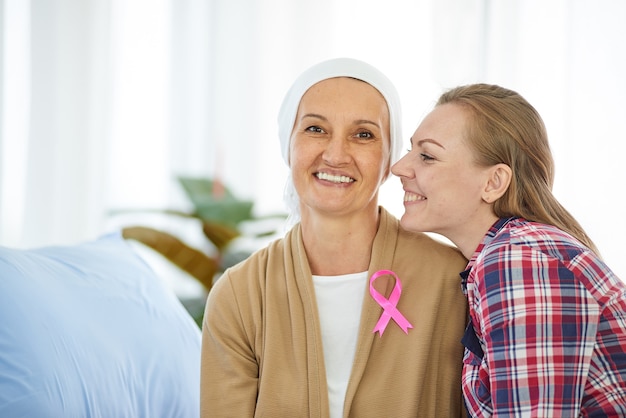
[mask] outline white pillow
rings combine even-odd
[[[200,330],[176,297],[118,233],[79,245],[22,250],[0,247],[0,417],[194,417],[199,415]]]

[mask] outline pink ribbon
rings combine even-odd
[[[388,270],[380,270],[373,274],[370,279],[370,293],[372,297],[383,309],[381,316],[372,332],[374,333],[379,332],[379,337],[381,337],[390,321],[391,318],[397,323],[406,334],[408,334],[408,329],[413,327],[411,323],[407,320],[397,308],[398,303],[401,295],[401,282],[397,275],[392,271]],[[379,293],[373,286],[374,281],[378,278],[385,275],[392,275],[395,279],[395,284],[390,296],[388,299]]]

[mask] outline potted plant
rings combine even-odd
[[[245,234],[249,237],[258,238],[274,235],[277,231],[276,225],[260,222],[268,219],[285,220],[286,214],[275,214],[264,216],[253,216],[253,201],[238,199],[221,181],[209,178],[178,177],[178,181],[192,204],[193,209],[189,212],[177,210],[148,210],[170,216],[197,219],[203,235],[212,245],[211,253],[193,246],[174,234],[151,226],[135,225],[122,227],[122,233],[125,238],[134,240],[152,249],[201,283],[208,294],[215,278],[227,268],[246,258],[251,253],[231,250],[231,243]],[[201,322],[203,300],[193,306],[185,305],[199,325]],[[262,228],[251,233],[248,228],[245,233],[240,225],[244,224],[254,223],[263,224]],[[115,210],[115,215],[129,210]]]

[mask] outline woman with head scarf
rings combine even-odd
[[[212,289],[207,302],[203,325],[201,384],[201,416],[206,417],[395,417],[440,417],[462,416],[460,378],[462,359],[461,339],[467,315],[458,273],[467,262],[455,248],[424,235],[405,232],[394,217],[378,204],[378,190],[390,173],[390,165],[397,160],[402,145],[399,100],[394,86],[384,75],[370,65],[357,60],[342,58],[322,62],[303,72],[287,93],[279,113],[279,134],[284,158],[291,170],[285,193],[294,226],[281,238],[225,272]]]
[[[538,112],[517,92],[496,85],[472,84],[451,89],[443,94],[432,112],[427,115],[413,135],[411,151],[392,167],[393,173],[401,177],[405,192],[402,225],[411,230],[441,233],[454,242],[470,262],[463,273],[463,289],[468,298],[471,321],[463,338],[464,348],[463,392],[470,415],[478,417],[626,417],[626,286],[602,260],[593,243],[581,226],[553,195],[554,164],[544,124]]]

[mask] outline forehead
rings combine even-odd
[[[412,139],[414,144],[425,139],[431,139],[440,142],[460,141],[464,139],[469,120],[469,111],[460,105],[449,103],[435,107],[423,120],[417,129]]]
[[[357,100],[366,100],[371,103],[384,104],[386,109],[387,104],[382,94],[376,88],[364,81],[348,77],[335,77],[319,81],[312,85],[303,95],[301,99],[300,104],[316,101],[323,101],[336,100],[340,98]]]

